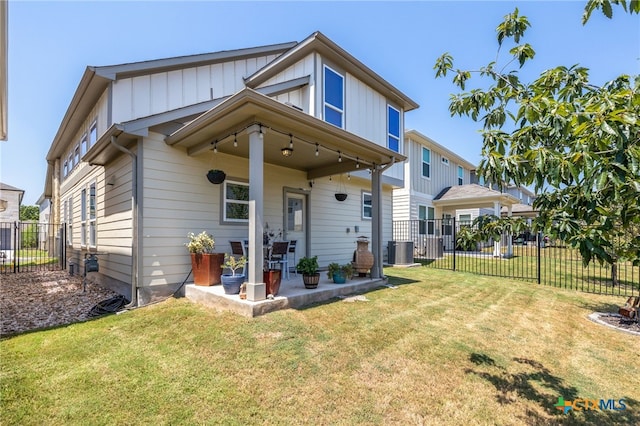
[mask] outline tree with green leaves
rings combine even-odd
[[[506,43],[513,43],[505,66],[496,61],[474,71],[455,69],[453,58],[447,52],[438,59],[434,67],[437,78],[453,75],[452,80],[463,92],[452,95],[449,108],[451,115],[468,116],[483,124],[482,160],[478,172],[486,181],[535,187],[538,196],[533,205],[541,213],[534,223],[535,227],[578,248],[586,266],[593,259],[613,265],[622,258],[640,265],[640,92],[640,76],[622,75],[600,86],[589,83],[588,69],[577,65],[561,66],[545,71],[531,83],[522,82],[517,71],[536,56],[533,47],[522,40],[531,23],[515,8],[497,28],[498,57]],[[600,10],[609,18],[613,16],[612,5],[619,5],[627,13],[640,14],[640,1],[610,0],[589,0],[586,5],[582,20],[585,25],[594,10]],[[466,90],[473,75],[478,75],[487,88]]]
[[[40,209],[37,205],[31,206],[21,205],[20,208],[19,217],[21,221],[33,220],[38,221],[39,219]]]

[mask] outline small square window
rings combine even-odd
[[[371,219],[372,217],[372,194],[367,192],[362,192],[362,218],[365,219]]]

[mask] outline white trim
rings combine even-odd
[[[249,206],[249,197],[246,201],[244,200],[231,200],[227,198],[227,192],[228,184],[240,185],[246,187],[248,191],[250,187],[249,182],[242,182],[238,180],[227,179],[223,182],[222,199],[222,223],[249,223],[249,216],[245,219],[233,218],[227,218],[227,200],[234,204],[238,204],[245,205]]]
[[[400,110],[391,105],[392,104],[387,103],[387,140],[386,142],[387,148],[395,152],[402,153],[402,115]],[[392,109],[398,113],[398,134],[397,136],[390,133],[390,125],[389,110]],[[389,146],[389,139],[392,138],[397,139],[398,149],[397,151],[393,149]]]
[[[422,178],[430,180],[431,178],[431,163],[432,151],[431,149],[424,146],[421,146],[421,162],[420,160],[421,171],[420,175]],[[426,149],[429,153],[429,160],[426,164],[430,165],[429,166],[429,176],[424,176],[424,167],[423,167],[425,163],[424,158],[424,152]]]
[[[330,124],[335,125],[335,124],[328,121],[325,115],[325,107],[328,107],[333,110],[340,113],[341,119],[341,123],[339,127],[343,129],[345,128],[345,76],[324,63],[323,66],[323,70],[322,79],[323,83],[322,87],[323,91],[322,104],[323,105],[322,112],[322,117],[324,121]],[[326,71],[327,69],[334,73],[342,79],[342,109],[339,109],[338,107],[327,102],[326,97]]]
[[[372,220],[373,212],[373,196],[371,192],[366,191],[362,190],[361,193],[361,218],[364,220]],[[368,206],[371,211],[370,216],[365,216],[365,195],[368,195],[370,198],[371,204]]]

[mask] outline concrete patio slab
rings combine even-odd
[[[193,301],[220,311],[230,311],[248,317],[254,317],[278,310],[292,308],[296,309],[342,296],[369,291],[387,285],[387,279],[373,279],[366,277],[356,277],[343,284],[335,284],[327,278],[326,274],[322,274],[317,289],[305,289],[301,276],[291,276],[290,280],[283,279],[277,297],[256,302],[240,299],[239,295],[231,295],[225,294],[222,285],[206,286],[198,286],[192,283],[186,285],[184,289],[184,296]]]

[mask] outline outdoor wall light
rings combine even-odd
[[[293,152],[293,148],[286,147],[281,149],[282,155],[285,157],[289,157],[291,156]]]

